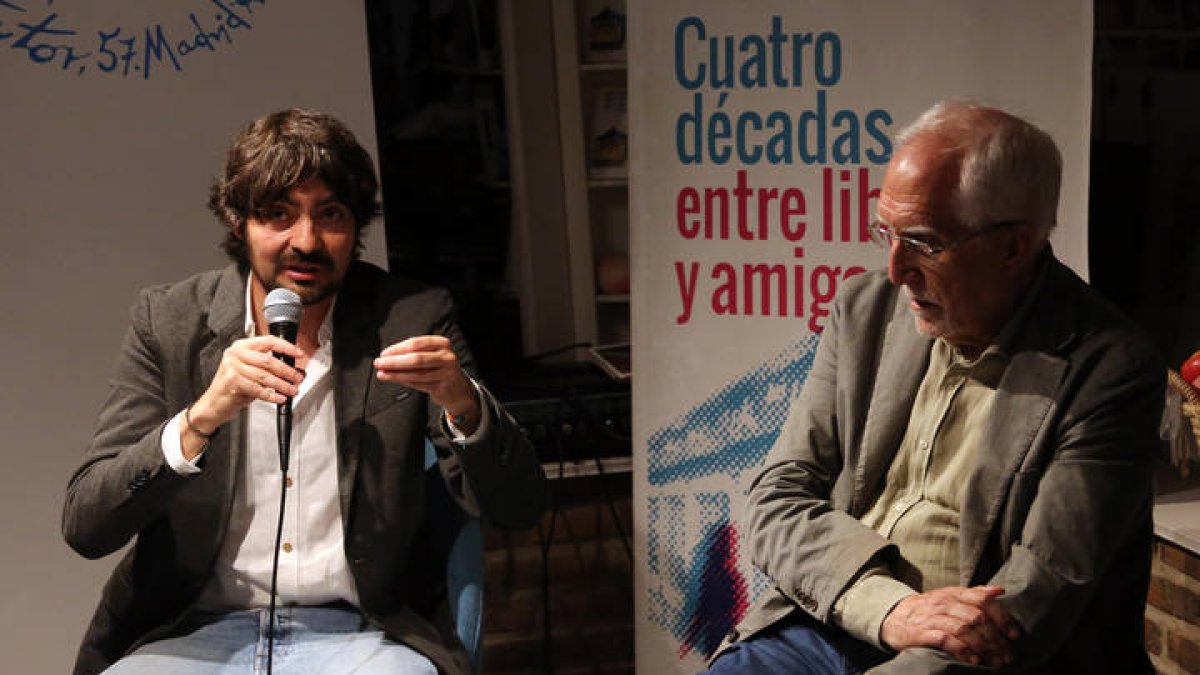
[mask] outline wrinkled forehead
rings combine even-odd
[[[957,220],[956,205],[961,165],[961,154],[940,144],[914,139],[897,150],[887,167],[877,204],[877,215],[881,221],[895,227],[907,227],[920,224],[935,226],[955,224]]]

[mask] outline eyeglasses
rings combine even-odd
[[[914,252],[927,259],[936,260],[941,253],[955,248],[970,240],[995,230],[1010,227],[1025,221],[1018,219],[993,222],[972,230],[963,236],[948,243],[924,240],[898,234],[893,231],[889,225],[881,221],[877,221],[871,226],[870,233],[873,240],[881,246],[890,249],[893,242],[899,242],[906,250]]]

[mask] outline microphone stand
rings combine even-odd
[[[281,476],[280,489],[279,512],[273,555],[269,609],[267,668],[267,675],[272,674],[274,637],[276,628],[276,609],[277,579],[287,491],[287,476],[289,464],[292,423],[291,408],[292,400],[289,396],[286,402],[278,407],[277,420],[277,428]]]
[[[275,658],[275,606],[276,586],[280,572],[280,547],[283,542],[283,509],[287,506],[288,496],[288,461],[292,452],[292,396],[288,396],[288,400],[281,403],[275,418],[275,430],[280,440],[280,519],[275,529],[275,549],[271,555],[271,598],[266,629],[266,675],[271,675],[271,666]],[[292,365],[292,359],[283,357],[283,362]]]

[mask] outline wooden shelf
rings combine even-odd
[[[1194,554],[1200,555],[1200,479],[1195,477],[1185,478],[1178,476],[1175,470],[1164,467],[1159,469],[1156,476],[1156,491],[1154,509],[1154,529],[1156,535]]]
[[[584,62],[579,64],[579,70],[583,72],[616,72],[625,71],[627,67],[625,62],[620,61],[618,62]]]
[[[597,293],[594,266],[600,251],[623,251],[628,244],[628,178],[609,169],[607,175],[590,176],[590,139],[597,134],[597,123],[606,128],[616,109],[600,105],[607,92],[627,91],[627,63],[623,60],[591,60],[581,44],[587,12],[585,0],[563,0],[553,2],[553,7],[560,141],[562,147],[563,181],[571,292],[577,340],[596,343],[600,337],[628,331],[628,295],[614,296]],[[627,121],[617,127],[627,129]]]
[[[628,155],[626,102],[628,71],[625,60],[587,60],[593,56],[581,47],[589,0],[548,0],[532,3],[509,2],[500,4],[512,185],[514,279],[520,294],[523,352],[528,355],[552,350],[564,344],[580,343],[597,344],[629,335],[629,299],[598,298],[595,264],[607,254],[628,253],[629,192],[628,177],[620,169],[620,160]],[[554,97],[547,106],[547,91]]]

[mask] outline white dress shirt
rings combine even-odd
[[[277,603],[313,606],[342,600],[357,607],[358,597],[343,548],[344,536],[338,486],[335,408],[332,371],[332,304],[318,332],[318,347],[305,367],[305,376],[293,401],[293,426],[277,587]],[[281,478],[276,427],[277,405],[259,400],[250,404],[245,415],[243,466],[235,490],[229,525],[209,580],[197,600],[197,609],[225,611],[268,606],[273,552],[278,521]],[[200,473],[199,456],[190,461],[184,458],[180,438],[181,412],[165,426],[161,442],[166,461],[173,470],[183,475]],[[467,445],[483,435],[489,420],[489,412],[480,393],[482,417],[477,431],[468,438],[445,419],[454,441]],[[247,286],[245,330],[248,337],[256,334],[248,282]]]

